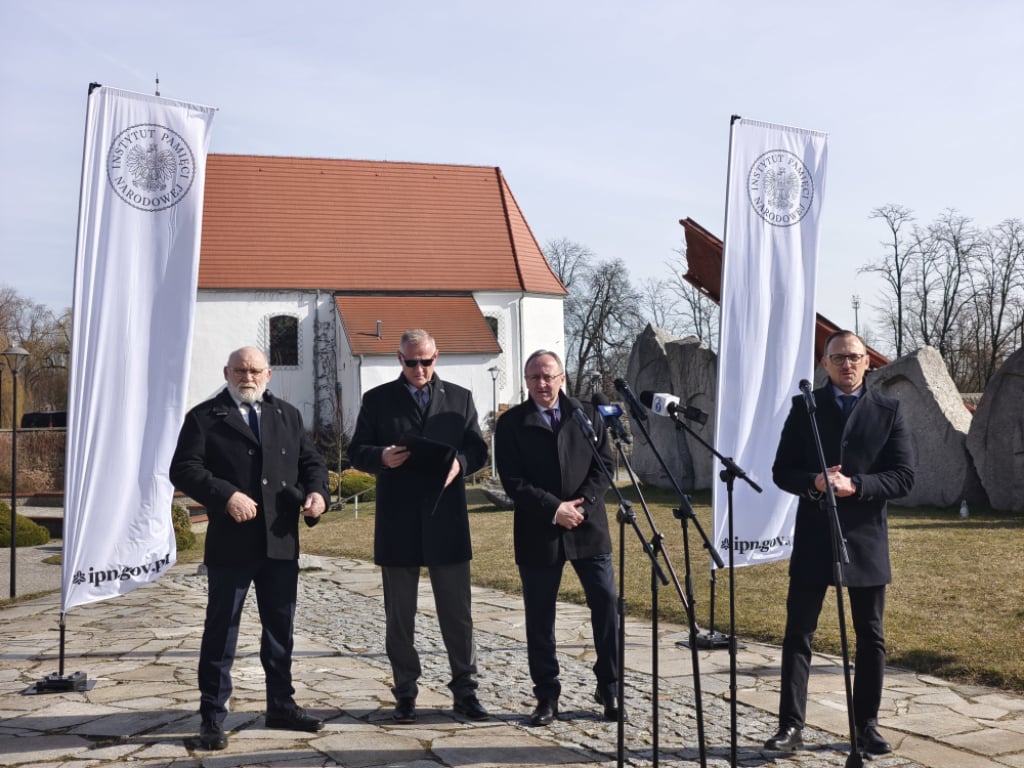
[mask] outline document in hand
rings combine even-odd
[[[453,446],[418,435],[404,434],[397,443],[409,449],[410,455],[400,468],[415,473],[425,485],[424,501],[426,508],[432,515],[445,488],[445,482],[457,452]]]

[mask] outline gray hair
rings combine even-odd
[[[415,346],[428,341],[433,345],[436,352],[437,346],[434,338],[428,331],[421,329],[409,329],[404,332],[401,337],[399,350],[400,352],[405,345],[409,344]]]
[[[564,365],[561,359],[557,353],[553,351],[543,349],[539,349],[530,354],[524,365],[524,375],[530,364],[539,357],[550,356],[554,358],[560,368],[560,372],[564,372]]]

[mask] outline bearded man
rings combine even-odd
[[[299,516],[312,526],[325,510],[329,496],[327,467],[306,433],[299,410],[266,390],[272,374],[265,354],[251,346],[232,351],[223,372],[227,385],[217,396],[196,406],[185,417],[170,470],[173,485],[206,508],[208,520],[204,559],[208,575],[208,600],[198,668],[201,724],[198,742],[203,749],[218,750],[228,746],[224,725],[232,688],[231,674],[243,606],[251,584],[255,587],[262,630],[260,658],[266,675],[266,727],[315,732],[324,727],[321,720],[310,715],[294,702],[291,669],[294,619],[298,580]]]

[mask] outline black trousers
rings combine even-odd
[[[267,711],[286,709],[294,703],[291,670],[294,619],[297,591],[298,561],[265,559],[255,563],[237,566],[208,566],[208,600],[198,668],[198,678],[200,693],[200,714],[204,720],[222,721],[227,713],[227,703],[232,692],[231,670],[235,657],[242,611],[250,585],[254,585],[262,628],[260,658],[265,673]]]
[[[470,561],[427,567],[433,593],[438,621],[453,677],[448,686],[456,700],[475,693],[478,687],[477,657],[473,632]],[[418,680],[422,672],[419,655],[414,644],[420,566],[381,566],[386,627],[386,651],[392,667],[394,682],[392,692],[395,698],[416,698],[418,694]]]
[[[827,586],[796,584],[791,579],[787,599],[787,620],[782,652],[779,722],[781,727],[804,728],[806,717],[806,703],[812,651],[812,643]],[[856,641],[854,665],[855,669],[853,689],[854,722],[857,727],[876,725],[883,689],[886,654],[883,626],[886,587],[882,585],[874,587],[847,587]]]
[[[564,563],[551,565],[520,565],[519,569],[523,587],[529,669],[534,686],[534,694],[537,699],[558,699],[561,690],[555,638],[556,604]],[[598,686],[606,694],[617,694],[618,671],[618,641],[616,604],[617,600],[611,554],[570,561],[581,582],[591,614],[593,636],[597,658],[594,668]]]

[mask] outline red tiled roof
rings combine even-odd
[[[327,159],[212,154],[208,155],[199,277],[200,289],[319,289],[335,291],[461,291],[506,290],[565,295],[566,291],[548,265],[499,168],[492,167]]]
[[[393,295],[340,295],[335,297],[336,306],[353,353],[357,355],[378,354],[394,354],[398,349],[402,332],[413,328],[423,328],[434,336],[440,353],[500,353],[501,349],[474,299],[469,295],[455,296]],[[381,321],[379,339],[377,321]]]
[[[690,218],[679,221],[685,231],[687,271],[682,277],[716,303],[720,303],[721,289],[721,275],[723,259],[723,242]],[[824,352],[824,345],[830,334],[842,329],[827,318],[817,312],[815,335],[815,360],[820,359]],[[888,358],[867,345],[867,350],[871,363],[871,368],[878,368],[890,362]]]

